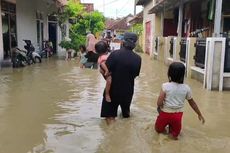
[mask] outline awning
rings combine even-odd
[[[179,6],[180,2],[179,0],[159,0],[159,1],[155,6],[154,5],[152,9],[150,9],[148,13],[151,14],[160,12],[164,10],[169,10]]]
[[[135,0],[135,4],[138,5],[143,5],[151,0]]]

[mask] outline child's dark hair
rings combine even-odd
[[[183,64],[179,62],[172,62],[174,63],[170,64],[168,71],[168,76],[170,83],[171,81],[181,84],[183,84],[184,80],[185,71],[185,67],[184,64]]]
[[[100,42],[96,43],[95,47],[96,53],[98,53],[100,55],[106,53],[108,50],[108,44],[107,43],[103,41],[98,41]]]
[[[86,51],[86,46],[84,45],[80,45],[79,48],[80,50],[82,48],[85,53]]]

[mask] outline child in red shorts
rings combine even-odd
[[[191,90],[189,86],[188,85],[183,83],[184,82],[185,68],[184,64],[183,64],[179,62],[173,62],[169,67],[168,72],[168,76],[169,82],[165,83],[162,85],[162,89],[158,98],[157,104],[158,108],[159,114],[155,123],[155,128],[156,132],[161,133],[165,132],[166,125],[167,126],[169,126],[169,134],[171,138],[176,139],[180,133],[182,125],[183,107],[184,107],[185,99],[187,99],[189,103],[193,110],[197,113],[199,121],[200,119],[204,125],[205,120],[200,111],[196,103],[193,99],[191,94]]]

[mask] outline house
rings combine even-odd
[[[143,11],[141,11],[141,12],[135,15],[129,22],[131,24],[143,23]]]
[[[135,28],[134,30],[133,26],[137,24],[142,24],[143,22],[143,11],[141,11],[141,12],[135,15],[129,22],[130,25],[132,26],[132,31],[136,33],[137,33],[139,38],[138,37],[138,42],[140,46],[142,49],[143,51],[143,31],[139,32],[141,31],[135,31]]]
[[[94,11],[94,4],[92,3],[81,3],[84,7],[86,12],[88,12],[89,13]]]
[[[143,48],[144,52],[150,55],[152,55],[153,45],[153,37],[155,33],[155,15],[153,14],[149,14],[150,9],[154,6],[154,0],[136,0],[136,5],[142,5],[144,9],[143,10],[143,45],[144,43]]]
[[[130,21],[133,17],[134,16],[130,14],[128,15],[127,16],[120,19],[109,21],[107,21],[107,24],[106,29],[109,30],[114,31],[112,32],[116,34],[123,33],[129,30],[130,27],[129,23],[129,19]]]
[[[223,88],[230,89],[230,5],[229,0],[136,0],[136,5],[142,5],[144,8],[143,24],[145,31],[145,49],[147,53],[149,50],[148,46],[155,46],[150,49],[150,55],[153,55],[154,59],[164,62],[167,65],[174,61],[180,61],[184,63],[186,67],[186,75],[199,81],[203,82],[203,86],[210,90],[215,89],[223,90]],[[152,45],[148,45],[150,41]]]
[[[30,39],[36,48],[41,48],[43,40],[49,40],[53,42],[54,49],[57,54],[61,54],[61,50],[58,46],[59,42],[68,34],[68,23],[66,26],[66,33],[63,35],[60,30],[59,25],[58,27],[56,12],[63,8],[63,6],[67,4],[67,0],[32,0],[34,1],[28,0],[1,0],[0,7],[0,12],[2,16],[0,19],[0,33],[3,33],[0,36],[0,62],[3,62],[3,60],[11,60],[11,49],[16,46],[23,49],[24,44],[23,39]]]

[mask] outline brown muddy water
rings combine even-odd
[[[153,125],[157,116],[156,105],[156,100],[162,83],[167,81],[167,67],[160,62],[151,60],[148,56],[143,55],[143,63],[140,77],[136,79],[135,95],[133,101],[131,119],[123,119],[119,116],[116,121],[112,126],[107,126],[104,120],[100,118],[100,112],[102,93],[105,82],[97,70],[92,70],[80,69],[74,60],[69,62],[61,60],[55,60],[45,61],[41,64],[34,65],[19,69],[3,69],[0,73],[0,153],[230,153],[230,121],[229,117],[230,111],[230,92],[212,92],[202,89],[202,84],[194,80],[188,79],[185,81],[192,86],[193,95],[207,121],[203,126],[198,120],[196,115],[187,103],[185,110],[183,124],[183,129],[178,141],[171,140],[165,135],[159,135],[153,131]]]

